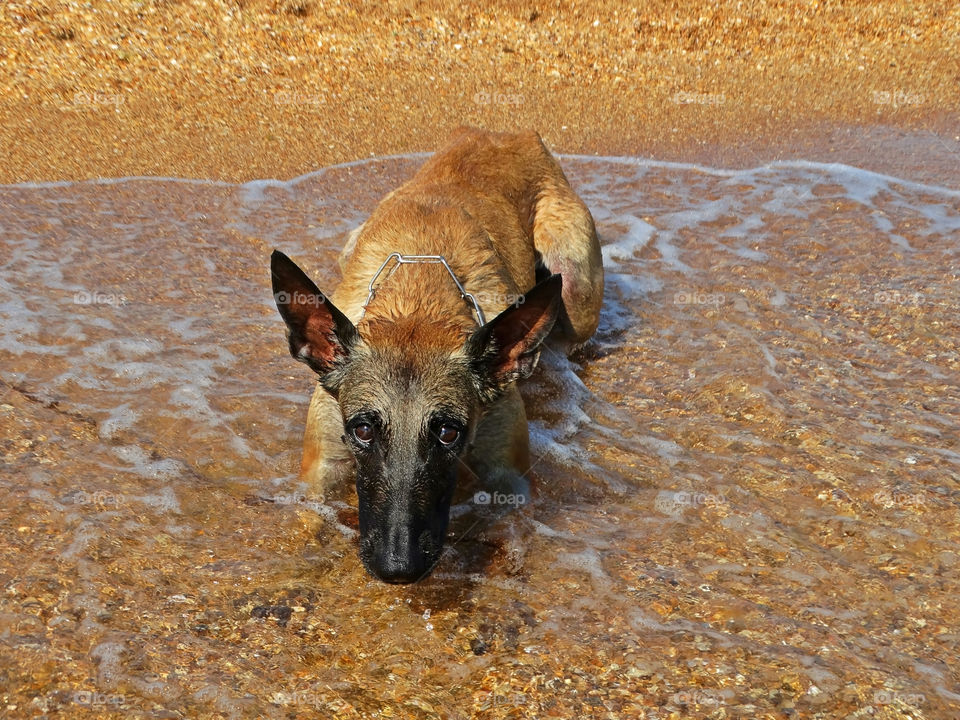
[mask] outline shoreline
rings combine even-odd
[[[562,164],[566,161],[588,162],[595,161],[607,163],[702,170],[707,173],[733,176],[739,173],[766,166],[800,164],[810,163],[816,165],[839,164],[923,188],[960,191],[960,176],[953,173],[937,176],[936,169],[928,165],[917,165],[915,155],[911,155],[912,169],[928,177],[917,178],[839,160],[835,157],[814,160],[802,157],[776,157],[769,160],[758,159],[753,163],[748,162],[749,158],[741,155],[743,162],[727,164],[712,164],[702,159],[678,160],[627,155],[570,153],[558,152],[553,153]],[[253,184],[292,186],[325,172],[364,167],[367,163],[379,162],[383,163],[417,159],[425,160],[433,154],[427,150],[357,158],[319,167],[289,178],[265,177],[237,181],[166,175],[134,175],[110,177],[92,177],[80,179],[31,180],[0,183],[0,187],[33,189],[40,188],[66,187],[75,184],[94,184],[107,185],[129,182],[169,182],[226,187],[240,187]],[[901,148],[893,157],[874,158],[879,166],[890,166],[894,159],[905,160],[908,150]],[[931,151],[936,149],[936,143],[943,138],[928,139],[931,143]],[[906,164],[896,166],[902,169]]]
[[[915,130],[896,126],[826,126],[812,126],[804,133],[797,131],[749,144],[732,140],[678,150],[674,148],[653,146],[646,143],[622,141],[591,149],[573,144],[573,150],[544,138],[552,153],[560,157],[611,159],[635,159],[656,162],[700,165],[719,170],[741,170],[777,162],[802,161],[845,164],[864,170],[924,184],[960,190],[960,135],[926,129]],[[194,181],[233,185],[257,181],[286,183],[320,170],[362,164],[369,160],[380,160],[421,155],[426,158],[444,142],[441,138],[431,149],[413,147],[401,138],[387,145],[387,152],[370,151],[351,157],[337,153],[325,154],[318,165],[300,161],[274,162],[267,158],[238,172],[194,158],[192,162],[148,163],[146,153],[135,153],[123,163],[105,163],[90,159],[86,162],[55,162],[50,158],[25,157],[14,151],[0,170],[0,185],[51,185],[63,182],[105,181],[127,179],[156,179]],[[645,154],[637,145],[647,145]],[[955,126],[960,128],[959,114]]]

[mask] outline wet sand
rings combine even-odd
[[[399,589],[370,580],[356,558],[352,491],[321,499],[295,481],[310,374],[289,358],[264,274],[271,247],[285,249],[327,288],[336,283],[336,249],[379,197],[417,167],[413,158],[332,169],[293,185],[128,183],[0,190],[5,263],[0,279],[0,547],[0,716],[18,718],[671,718],[952,718],[960,716],[955,598],[960,588],[960,527],[957,522],[957,197],[944,190],[802,165],[736,176],[664,165],[643,168],[567,157],[564,166],[596,215],[610,273],[604,319],[596,339],[572,366],[551,355],[525,390],[534,433],[534,504],[500,517],[468,505],[473,488],[463,488],[444,563],[423,584]],[[0,13],[0,183],[150,175],[234,181],[294,177],[333,163],[433,147],[460,121],[501,129],[535,126],[556,150],[751,168],[777,158],[842,163],[958,188],[958,9],[947,3],[774,3],[761,9],[649,2],[635,12],[609,3],[559,9],[501,4],[488,10],[397,4],[367,9],[290,0],[274,2],[10,2]]]
[[[601,328],[575,365],[545,351],[541,371],[523,385],[533,432],[533,503],[502,515],[470,502],[476,487],[460,488],[447,554],[429,578],[402,588],[371,580],[357,559],[355,493],[347,487],[324,498],[295,480],[306,405],[314,378],[289,357],[266,280],[268,251],[281,247],[326,288],[336,282],[336,257],[349,229],[420,162],[413,158],[332,169],[295,183],[245,186],[148,181],[0,189],[7,263],[0,279],[0,437],[2,441],[0,663],[5,717],[150,718],[645,718],[952,718],[960,710],[955,601],[960,563],[957,497],[958,336],[955,285],[959,193],[828,165],[795,164],[734,174],[660,164],[567,160],[564,167],[598,219],[608,276]]]
[[[957,177],[960,94],[960,10],[951,2],[858,2],[688,3],[650,2],[631,8],[609,1],[551,7],[531,3],[486,5],[400,2],[368,7],[303,0],[71,2],[8,1],[0,17],[0,143],[6,149],[0,182],[148,175],[223,179],[290,178],[327,165],[377,155],[432,150],[454,126],[464,122],[494,129],[536,128],[557,152],[625,155],[743,167],[788,157],[847,162],[893,174],[906,164],[938,178]],[[905,133],[917,139],[907,153],[885,146]]]

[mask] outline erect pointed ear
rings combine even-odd
[[[504,311],[477,331],[468,339],[466,349],[480,380],[482,395],[498,392],[511,382],[528,377],[534,370],[539,358],[540,346],[552,329],[557,319],[561,303],[562,280],[560,274],[554,274],[538,284],[524,296],[520,302]]]
[[[295,263],[282,253],[275,250],[271,256],[272,287],[278,309],[289,329],[289,342],[291,355],[296,359],[305,363],[321,376],[326,375],[346,358],[358,337],[355,327],[328,299]]]

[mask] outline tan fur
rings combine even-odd
[[[370,280],[390,253],[444,255],[463,286],[478,298],[488,322],[535,284],[537,260],[563,275],[563,307],[558,325],[571,347],[585,342],[596,329],[604,286],[600,249],[590,212],[570,188],[563,173],[536,133],[496,134],[465,127],[457,130],[446,147],[430,158],[411,180],[384,198],[366,222],[351,235],[340,259],[343,280],[330,299],[357,327],[362,339],[404,349],[411,362],[427,364],[434,353],[455,353],[477,324],[471,305],[463,300],[447,272],[439,265],[406,265],[379,281],[374,299],[363,313]],[[522,401],[515,386],[485,412],[478,425],[467,471],[486,476],[508,467],[522,475],[529,467],[528,432]],[[339,404],[319,386],[312,397],[306,428],[301,478],[324,488],[349,473],[352,456],[340,439],[343,429]]]

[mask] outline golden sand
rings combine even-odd
[[[369,156],[434,149],[450,129],[463,122],[495,129],[535,128],[559,152],[639,155],[737,165],[784,157],[852,161],[882,171],[903,163],[938,168],[940,177],[956,176],[960,98],[960,8],[954,2],[692,2],[486,3],[391,2],[376,6],[314,0],[67,0],[13,0],[0,10],[0,141],[5,151],[0,182],[148,175],[200,177],[238,181],[261,177],[289,178],[326,165]],[[868,126],[934,138],[905,156],[877,158],[877,137]]]

